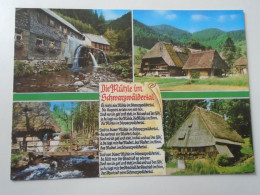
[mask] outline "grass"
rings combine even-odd
[[[23,158],[23,154],[19,152],[18,153],[12,154],[11,157],[11,161],[12,165],[13,163],[17,163],[19,161]]]
[[[167,163],[166,164],[166,168],[177,168],[177,162],[169,162]]]
[[[246,74],[247,75],[242,75],[230,77],[222,78],[215,77],[213,78],[201,79],[191,80],[183,78],[178,79],[176,78],[164,78],[151,76],[141,77],[135,77],[135,82],[156,82],[159,86],[161,91],[211,91],[216,90],[214,91],[223,90],[248,90],[248,75]]]
[[[250,173],[254,173],[255,169],[254,161],[254,157],[252,157],[246,160],[240,165],[233,166],[223,167],[218,166],[217,169],[220,174],[237,174]]]
[[[171,175],[192,175],[213,174],[238,174],[253,173],[255,172],[255,168],[253,152],[252,146],[250,142],[250,138],[245,138],[244,140],[245,144],[242,144],[241,152],[243,156],[233,166],[219,166],[214,159],[208,158],[204,159],[188,160],[185,161],[186,166],[186,170],[181,170],[174,173]],[[176,167],[170,167],[175,165],[170,163],[167,163],[166,166],[168,168],[177,168],[177,164]]]

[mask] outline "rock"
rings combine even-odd
[[[73,79],[78,80],[80,79],[77,77]]]
[[[94,83],[96,82],[90,81],[89,84],[91,87],[98,87],[98,84]]]
[[[88,84],[90,79],[87,79],[83,80],[84,85],[85,84]]]
[[[84,86],[84,83],[81,81],[77,81],[72,85],[77,86]]]
[[[81,92],[96,92],[98,91],[90,88],[84,87],[82,87],[80,88],[76,91]]]

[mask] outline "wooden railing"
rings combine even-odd
[[[96,150],[82,151],[82,148],[88,146],[95,146],[95,148],[98,148],[99,143],[97,138],[88,139],[84,138],[70,138],[72,139],[68,139],[52,140],[54,139],[43,141],[39,140],[21,141],[17,141],[17,144],[13,144],[13,145],[12,149],[30,153],[34,153],[38,155],[63,156],[61,155],[97,155],[98,153],[98,149]]]

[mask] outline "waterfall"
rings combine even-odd
[[[93,64],[94,67],[98,67],[98,65],[95,58],[91,52],[89,52],[89,54],[91,57]]]
[[[104,51],[101,50],[100,52],[103,54],[106,66],[108,65],[108,60],[107,62],[106,53],[105,55]]]
[[[79,62],[79,57],[81,49],[83,46],[79,46],[76,51],[76,53],[74,58],[73,65],[71,69],[74,71],[77,71],[82,68],[79,67],[78,60]]]

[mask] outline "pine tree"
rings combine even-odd
[[[223,55],[225,59],[225,61],[227,64],[230,70],[233,68],[234,59],[235,59],[236,48],[233,41],[230,37],[228,37],[225,42],[222,49]]]

